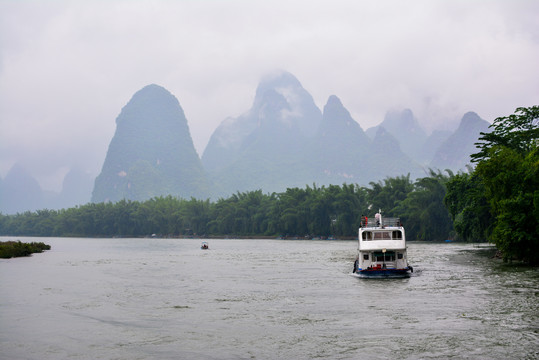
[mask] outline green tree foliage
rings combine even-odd
[[[539,106],[533,106],[528,108],[520,107],[515,110],[515,114],[509,116],[497,118],[490,127],[492,131],[488,133],[481,132],[481,137],[476,145],[480,150],[478,153],[471,155],[472,161],[475,162],[485,161],[496,155],[505,148],[511,149],[521,154],[526,154],[538,146],[537,142],[539,138],[539,129],[538,125],[539,117]]]
[[[471,156],[473,161],[477,163],[475,171],[469,174],[459,174],[448,182],[448,193],[444,201],[454,220],[456,230],[459,236],[465,239],[487,239],[495,244],[505,260],[518,259],[534,264],[539,264],[539,155],[538,151],[539,133],[539,105],[526,108],[517,108],[514,115],[497,118],[490,127],[492,131],[488,133],[482,133],[477,144],[479,152]]]
[[[381,181],[377,183],[373,182],[370,183],[371,189],[367,189],[370,204],[373,209],[384,209],[385,215],[392,216],[399,216],[400,214],[396,213],[395,210],[400,203],[405,200],[410,193],[414,190],[414,185],[410,179],[410,173],[406,176],[402,176],[393,178],[386,178],[383,182]]]
[[[490,211],[490,207],[485,194],[485,187],[479,175],[473,171],[470,173],[460,173],[451,178],[446,185],[447,187],[447,193],[444,199],[444,203],[450,213],[456,233],[458,238],[467,241],[485,241],[489,236],[492,230],[493,218]]]
[[[435,240],[439,241],[447,239],[453,229],[452,222],[446,207],[444,206],[443,201],[446,194],[446,183],[453,174],[448,171],[448,177],[439,172],[437,173],[431,170],[429,177],[425,177],[417,180],[414,185],[414,191],[410,192],[398,205],[393,211],[401,214],[401,218],[405,226],[408,238],[423,240]]]
[[[143,202],[124,200],[114,203],[91,203],[78,207],[57,211],[47,210],[7,216],[0,214],[0,234],[9,235],[54,236],[93,236],[97,237],[118,236],[147,236],[153,234],[164,236],[279,236],[307,238],[314,237],[356,237],[362,215],[372,215],[380,208],[386,216],[399,216],[407,220],[410,226],[407,232],[409,239],[439,240],[445,239],[451,230],[449,215],[442,202],[445,192],[445,184],[448,177],[432,172],[429,176],[412,183],[408,176],[386,179],[382,182],[371,183],[371,189],[353,184],[333,185],[319,187],[314,184],[303,188],[290,188],[282,193],[265,194],[260,190],[233,194],[228,198],[215,201],[193,199],[187,200],[170,196],[153,198]]]
[[[535,264],[539,263],[539,219],[538,215],[539,183],[539,151],[537,146],[534,150],[524,155],[513,149],[509,148],[497,149],[495,154],[491,154],[489,159],[478,164],[476,171],[481,175],[486,189],[485,193],[495,219],[494,228],[490,239],[494,242],[499,250],[503,253],[504,259],[516,258]]]
[[[40,253],[45,250],[49,250],[51,249],[50,245],[45,244],[41,242],[22,243],[21,241],[9,241],[5,242],[0,242],[0,258],[9,259],[7,258],[29,256],[34,253]]]

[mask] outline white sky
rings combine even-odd
[[[0,177],[4,177],[14,163],[19,162],[38,179],[43,189],[60,190],[62,176],[74,165],[94,175],[99,173],[115,129],[115,119],[134,93],[147,84],[155,83],[165,87],[177,97],[186,115],[197,152],[201,155],[213,131],[226,116],[238,116],[250,108],[258,82],[265,73],[282,68],[294,74],[322,109],[330,95],[336,94],[364,130],[381,122],[387,109],[409,107],[427,130],[437,127],[453,128],[465,112],[474,111],[490,123],[496,117],[512,114],[516,107],[538,105],[539,98],[539,1],[468,1],[300,0],[115,1],[50,1],[0,0]]]

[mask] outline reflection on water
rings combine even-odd
[[[415,271],[412,277],[404,279],[360,279],[350,276],[357,243],[350,241],[217,240],[210,240],[210,250],[200,251],[200,240],[156,239],[73,239],[51,238],[39,240],[53,245],[51,251],[31,257],[0,261],[0,346],[5,359],[180,359],[307,359],[320,358],[343,359],[418,359],[501,359],[505,358],[532,359],[539,357],[539,270],[526,267],[510,267],[490,258],[491,250],[467,244],[409,243],[408,255]]]

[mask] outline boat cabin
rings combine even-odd
[[[357,268],[354,269],[359,272],[383,270],[393,270],[400,271],[408,268],[406,250],[405,231],[399,218],[383,218],[379,212],[375,217],[373,222],[366,217],[362,218],[361,225],[358,236],[358,249]]]

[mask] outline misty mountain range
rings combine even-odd
[[[89,202],[116,201],[123,199],[143,201],[156,196],[171,195],[186,198],[211,198],[228,197],[234,193],[261,189],[266,193],[285,191],[289,187],[351,183],[363,185],[389,177],[410,174],[412,179],[425,176],[428,168],[457,171],[464,170],[469,161],[469,155],[477,151],[474,145],[480,133],[488,131],[489,123],[472,112],[465,113],[457,130],[453,132],[435,130],[428,136],[410,109],[388,112],[380,124],[365,131],[353,118],[337,96],[330,96],[322,112],[315,104],[312,97],[291,73],[281,72],[265,78],[258,85],[252,107],[240,117],[224,119],[212,135],[201,157],[196,153],[185,116],[179,102],[169,91],[157,85],[149,85],[138,91],[123,108],[116,120],[116,130],[108,149],[101,172],[94,181],[89,175],[74,169],[67,174],[60,194],[44,192],[28,172],[16,164],[4,179],[0,179],[0,212],[8,214],[46,208],[52,209],[65,208]]]

